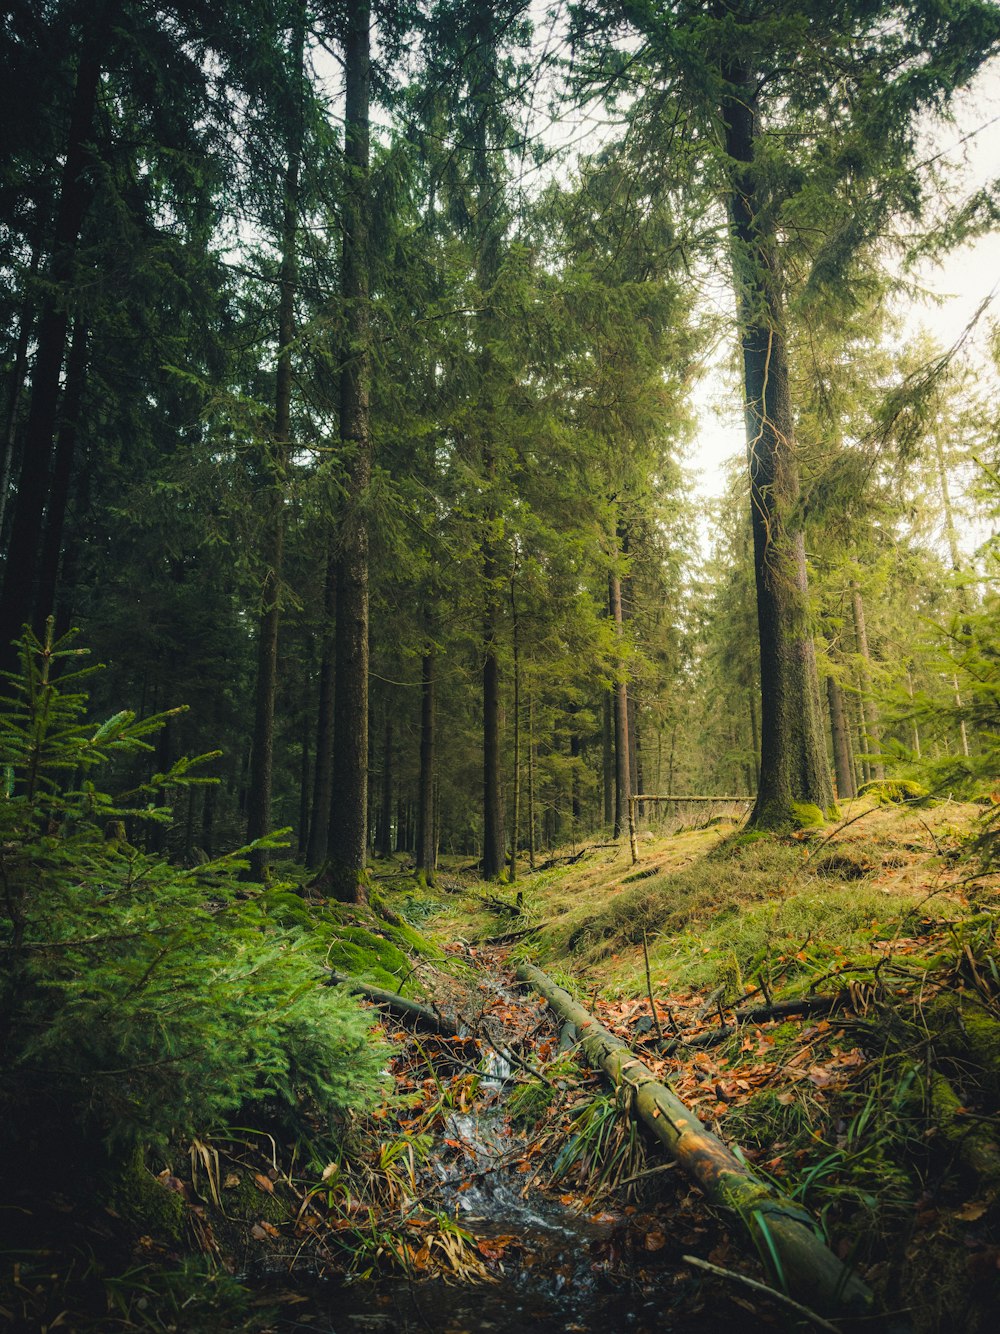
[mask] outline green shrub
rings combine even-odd
[[[0,1123],[27,1129],[50,1110],[63,1123],[120,1144],[157,1144],[223,1123],[249,1104],[266,1099],[294,1118],[327,1116],[370,1104],[378,1094],[384,1055],[363,1012],[345,992],[323,986],[322,956],[305,933],[287,930],[269,915],[266,898],[237,880],[249,848],[190,869],[179,869],[125,841],[122,822],[169,817],[168,792],[200,780],[186,759],[117,802],[85,780],[72,789],[63,781],[120,755],[152,750],[145,738],[162,725],[163,716],[139,722],[125,711],[97,728],[83,720],[88,697],[75,689],[83,672],[67,671],[54,681],[54,664],[70,664],[78,651],[51,640],[25,639],[22,674],[13,680],[0,717],[0,761],[8,778],[0,805],[0,935]]]

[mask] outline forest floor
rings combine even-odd
[[[154,1178],[140,1167],[141,1190],[171,1201],[170,1220],[150,1221],[149,1202],[83,1212],[47,1186],[79,1255],[115,1236],[129,1263],[116,1281],[86,1273],[106,1311],[88,1324],[72,1282],[56,1245],[22,1265],[0,1305],[15,1327],[100,1329],[443,1330],[784,1330],[832,1327],[747,1284],[772,1284],[740,1225],[713,1208],[629,1114],[629,1107],[563,1038],[553,1009],[514,980],[517,961],[531,959],[571,991],[762,1177],[811,1212],[833,1251],[874,1288],[881,1314],[857,1328],[992,1331],[1000,1314],[1000,1150],[995,1139],[1000,1088],[1000,877],[984,873],[967,854],[981,809],[948,802],[924,809],[854,805],[837,824],[782,839],[743,832],[735,820],[641,836],[636,867],[625,844],[583,844],[540,857],[511,884],[484,885],[470,866],[445,865],[431,889],[414,880],[403,856],[374,867],[378,892],[368,927],[397,916],[436,944],[413,958],[394,988],[429,1005],[463,1035],[429,1034],[387,1015],[392,1085],[382,1106],[342,1130],[342,1150],[327,1164],[283,1141],[275,1126],[199,1139]],[[213,1260],[212,1279],[171,1284],[162,1278],[192,1244]],[[384,959],[370,974],[384,988]],[[314,892],[308,911],[329,911]]]

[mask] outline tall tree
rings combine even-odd
[[[306,17],[304,0],[299,0],[288,45],[287,78],[284,89],[285,161],[282,185],[280,255],[277,316],[277,358],[273,429],[263,448],[262,470],[266,510],[263,549],[264,572],[258,630],[257,673],[247,819],[247,841],[257,840],[270,833],[273,781],[274,714],[278,672],[278,645],[281,611],[287,473],[292,442],[292,402],[293,350],[298,259],[299,182],[304,134],[304,58]],[[251,855],[250,873],[254,879],[262,879],[267,858],[266,850],[256,848]]]
[[[795,285],[805,300],[844,299],[859,255],[870,256],[896,212],[920,210],[916,125],[921,111],[941,108],[996,47],[1000,33],[1000,11],[987,0],[909,4],[849,0],[837,5],[792,0],[747,0],[709,5],[677,0],[654,6],[624,0],[597,13],[592,6],[576,9],[578,36],[599,53],[597,76],[632,100],[627,113],[654,169],[653,146],[686,132],[686,154],[662,156],[668,172],[690,163],[724,198],[742,358],[761,660],[761,778],[753,818],[759,826],[780,827],[795,822],[795,803],[831,804],[831,785],[820,735],[815,659],[809,628],[801,493],[789,368],[789,302],[793,271],[806,276]],[[637,48],[625,62],[608,37],[629,31]],[[693,178],[688,175],[683,188],[693,198]]]
[[[346,901],[364,901],[368,806],[369,537],[366,507],[372,474],[372,444],[370,415],[369,204],[371,64],[370,47],[370,7],[367,0],[351,0],[346,11],[343,44],[345,75],[345,191],[342,203],[343,233],[342,294],[345,309],[340,399],[340,436],[349,466],[348,507],[343,522],[338,555],[333,774],[333,788],[328,854],[336,897]]]

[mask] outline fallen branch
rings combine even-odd
[[[681,1258],[685,1263],[715,1275],[740,1284],[755,1291],[764,1293],[818,1327],[833,1334],[841,1334],[837,1327],[812,1310],[771,1287],[756,1280],[693,1256],[686,1255]]]
[[[358,995],[387,1010],[397,1017],[419,1023],[436,1033],[446,1036],[458,1036],[458,1027],[449,1019],[417,1001],[370,985],[347,975],[331,971],[325,980],[325,985],[344,985],[354,994]]]
[[[740,1161],[615,1035],[601,1025],[588,1011],[533,964],[521,964],[516,975],[545,997],[562,1018],[577,1026],[585,1054],[592,1063],[601,1067],[615,1086],[627,1085],[634,1090],[634,1109],[678,1163],[714,1203],[726,1209],[744,1225],[778,1283],[790,1293],[827,1312],[870,1313],[873,1303],[871,1291],[821,1242],[809,1214],[756,1177],[745,1162]]]
[[[737,1032],[739,1025],[745,1023],[763,1023],[772,1019],[832,1013],[848,1004],[849,996],[846,992],[828,996],[808,997],[733,1011],[734,1023],[720,1026],[689,1037],[679,1035],[669,1040],[660,1047],[661,1055],[671,1056],[679,1047],[702,1048],[716,1045]]]

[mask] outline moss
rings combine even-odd
[[[868,797],[880,805],[911,803],[924,804],[930,799],[930,793],[928,789],[911,780],[897,778],[872,781],[863,785],[859,790],[858,797]]]
[[[792,802],[790,809],[792,818],[796,828],[803,829],[823,826],[825,822],[824,812],[816,804]]]
[[[412,969],[406,955],[387,938],[357,926],[338,926],[332,929],[328,938],[326,961],[335,970],[366,979],[391,990],[397,989],[401,981]]]
[[[108,1194],[108,1204],[126,1223],[140,1231],[176,1245],[183,1243],[188,1209],[180,1191],[171,1190],[148,1170],[141,1149],[136,1149],[132,1155],[122,1163],[119,1170],[111,1182]]]
[[[233,1173],[228,1179],[231,1183],[220,1192],[222,1211],[231,1220],[246,1223],[262,1220],[277,1225],[288,1221],[290,1210],[278,1195],[260,1188],[255,1182],[252,1172]],[[233,1175],[238,1179],[233,1182]]]
[[[296,894],[286,889],[271,889],[262,894],[262,902],[269,916],[281,926],[311,928],[314,923],[314,917],[306,903]]]
[[[964,1064],[976,1070],[979,1083],[996,1096],[1000,1093],[1000,1023],[974,1002],[957,995],[945,993],[938,997],[925,1011],[926,1022],[943,1041],[939,1044],[943,1055],[960,1056]]]

